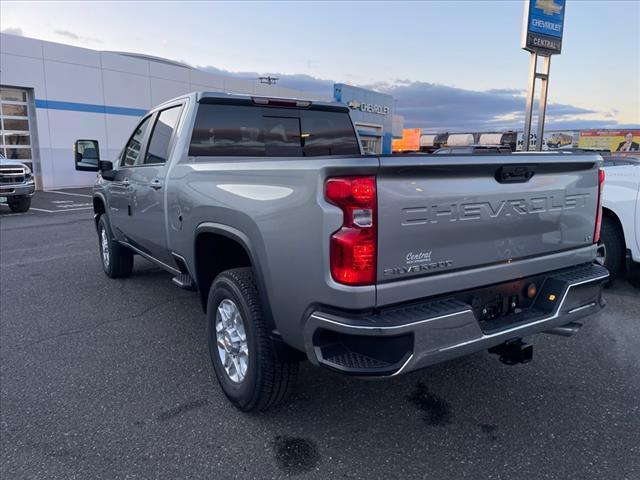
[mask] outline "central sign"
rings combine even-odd
[[[563,31],[565,12],[565,0],[525,0],[525,10],[522,43],[522,48],[545,56],[561,53]]]
[[[382,115],[387,115],[390,111],[390,107],[386,106],[352,100],[353,101],[348,102],[348,106],[352,109],[361,111],[367,113],[372,113]]]

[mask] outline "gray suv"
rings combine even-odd
[[[507,364],[530,361],[533,347],[522,338],[540,332],[568,335],[578,330],[580,320],[602,309],[602,282],[609,276],[606,269],[594,263],[601,216],[600,193],[604,181],[598,154],[392,155],[363,155],[347,107],[340,104],[198,92],[171,100],[154,109],[141,119],[115,162],[100,160],[98,142],[83,139],[76,143],[75,158],[77,169],[98,171],[93,200],[102,266],[109,278],[131,275],[134,255],[140,255],[170,272],[177,287],[197,291],[208,320],[207,338],[213,368],[224,393],[241,410],[262,410],[278,404],[292,391],[300,359],[350,376],[389,377],[488,348]]]

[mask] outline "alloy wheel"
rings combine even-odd
[[[106,269],[110,268],[109,267],[110,259],[109,244],[106,229],[102,228],[100,232],[100,238],[102,258],[103,264]]]
[[[241,383],[244,379],[246,375],[248,366],[248,345],[246,333],[243,320],[237,305],[230,299],[225,299],[220,302],[216,312],[216,340],[218,353],[223,367],[229,379],[235,383]]]

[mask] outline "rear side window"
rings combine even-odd
[[[171,139],[179,118],[183,106],[177,106],[161,111],[159,114],[150,137],[149,144],[144,161],[145,164],[162,164],[166,162]]]
[[[201,104],[198,110],[189,152],[189,156],[286,156],[356,155],[360,153],[358,142],[348,113],[331,111],[284,109],[253,106]]]

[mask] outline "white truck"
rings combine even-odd
[[[604,167],[606,179],[603,192],[603,214],[601,234],[601,241],[598,252],[598,260],[609,270],[612,280],[620,276],[631,269],[635,264],[640,264],[640,157],[618,155],[604,156]]]

